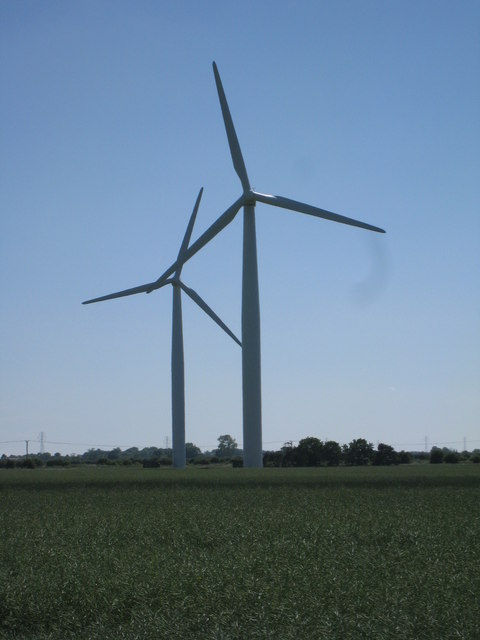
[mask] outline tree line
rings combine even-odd
[[[63,467],[87,464],[111,466],[118,465],[141,465],[146,468],[152,468],[172,465],[172,448],[160,448],[151,446],[142,448],[132,447],[123,450],[118,447],[108,450],[93,447],[82,454],[63,455],[58,452],[53,454],[49,452],[17,456],[7,456],[3,454],[0,458],[0,469],[51,467]],[[227,461],[237,463],[243,453],[232,436],[226,434],[218,437],[218,445],[215,450],[202,452],[199,447],[192,443],[186,443],[186,454],[187,460],[190,464],[201,465],[214,464]]]
[[[279,451],[267,451],[264,455],[264,466],[271,466],[288,467],[337,466],[341,465],[354,466],[376,465],[381,466],[411,463],[412,455],[405,451],[396,452],[393,447],[387,444],[380,443],[375,451],[373,444],[362,438],[354,439],[348,444],[341,446],[337,441],[329,440],[324,442],[316,437],[308,437],[299,441],[297,447],[288,441]]]
[[[368,465],[381,466],[408,464],[414,461],[427,461],[431,463],[456,463],[466,460],[470,460],[475,463],[480,462],[480,450],[469,452],[465,451],[461,453],[444,448],[433,447],[430,453],[424,452],[410,452],[403,450],[397,452],[392,446],[384,443],[379,443],[375,449],[372,443],[362,438],[354,439],[348,444],[340,445],[337,441],[329,440],[324,442],[316,437],[308,437],[299,441],[298,445],[294,446],[292,442],[287,442],[279,451],[268,451],[264,453],[264,466],[279,467],[295,466],[300,467],[323,466],[364,466]]]
[[[311,436],[300,440],[296,446],[291,442],[287,442],[278,450],[263,452],[263,467],[278,467],[363,466],[367,465],[382,466],[408,464],[415,460],[435,464],[468,461],[480,464],[480,450],[458,452],[447,448],[433,447],[430,452],[409,452],[402,450],[398,452],[390,445],[380,442],[375,449],[372,443],[362,438],[354,439],[348,444],[341,445],[337,442],[332,440],[323,441]],[[13,468],[62,467],[85,464],[106,465],[141,465],[146,468],[172,465],[172,448],[147,447],[140,449],[133,447],[123,450],[117,447],[111,450],[91,449],[82,454],[62,455],[58,453],[41,453],[32,455],[0,457],[0,468]],[[218,436],[218,446],[211,451],[203,451],[193,443],[186,443],[186,456],[189,464],[194,465],[230,464],[235,467],[241,467],[243,451],[239,448],[235,439],[229,434]]]

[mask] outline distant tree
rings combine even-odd
[[[114,461],[119,460],[122,454],[122,453],[121,449],[117,447],[108,452],[107,457],[109,460]]]
[[[373,464],[379,466],[386,466],[394,464],[398,464],[398,455],[392,446],[383,443],[379,443],[376,451],[373,458]]]
[[[412,457],[409,452],[402,450],[398,453],[398,463],[401,464],[410,464],[412,461]]]
[[[361,466],[368,465],[372,459],[374,454],[373,445],[362,438],[358,438],[351,441],[348,445],[344,445],[343,450],[343,456],[344,460],[347,465],[357,465]]]
[[[475,454],[471,457],[471,461],[475,464],[479,464],[480,462],[480,454]]]
[[[201,449],[192,443],[186,443],[185,448],[186,446],[186,455],[187,459],[195,458],[196,457],[202,454]]]
[[[139,449],[136,447],[131,447],[122,452],[122,459],[133,460],[140,460],[141,456],[140,455]]]
[[[96,463],[100,459],[107,458],[108,452],[100,449],[95,449],[91,448],[86,452],[82,455],[83,462],[90,463]],[[54,457],[58,456],[54,453]],[[57,455],[60,456],[60,454]]]
[[[342,453],[341,447],[337,442],[329,440],[324,443],[323,448],[323,458],[328,466],[337,466],[340,464]]]
[[[153,446],[151,447],[145,447],[139,451],[139,456],[142,460],[147,459],[152,459],[161,457],[163,455],[171,455],[172,452],[171,449],[161,449]]]
[[[444,458],[443,458],[445,463],[454,464],[459,462],[460,458],[459,454],[455,451],[449,451],[448,453],[444,454]]]
[[[412,451],[414,452],[410,452],[411,456],[416,460],[422,461],[426,461],[430,459],[430,455],[428,452],[420,451]]]
[[[218,446],[214,453],[220,458],[230,458],[236,455],[238,450],[238,446],[236,440],[231,436],[227,434],[218,437]]]
[[[323,453],[323,445],[322,441],[314,437],[308,437],[299,441],[298,445],[295,449],[295,453],[294,457],[296,466],[308,467],[313,466],[320,466],[322,461]]]
[[[444,457],[444,453],[441,449],[437,447],[433,447],[431,450],[430,455],[430,460],[429,460],[431,464],[439,464],[443,462]]]

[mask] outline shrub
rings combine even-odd
[[[161,465],[158,458],[152,458],[150,459],[143,459],[142,464],[143,468],[157,468]]]
[[[53,458],[49,458],[46,462],[46,466],[49,467],[63,467],[71,465],[69,460],[62,457],[51,457]]]
[[[36,458],[29,457],[27,457],[16,463],[19,468],[34,469],[40,466],[41,468],[42,464],[41,461]]]
[[[6,456],[2,456],[1,460],[0,461],[0,468],[11,469],[15,468],[16,467],[16,463],[15,459],[11,458],[7,458]]]
[[[105,457],[100,457],[96,462],[97,465],[105,465],[110,466],[115,465],[115,461],[111,459],[109,459]]]

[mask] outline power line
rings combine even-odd
[[[437,445],[460,444],[464,441],[460,440],[450,441],[445,441],[441,442],[435,439],[429,438],[429,441],[433,442]],[[427,443],[426,442],[406,443],[393,443],[392,447],[393,446],[423,446]],[[471,443],[476,443],[480,442],[480,440],[469,439],[468,442]]]
[[[94,447],[101,448],[99,447],[112,448],[120,448],[120,449],[133,447],[134,445],[102,444],[87,443],[75,442],[65,442],[51,441],[45,440],[45,444],[53,444],[60,445],[77,446]]]
[[[45,434],[41,432],[39,439],[29,439],[28,442],[36,442],[40,443],[42,452],[45,444],[68,446],[75,446],[112,449],[117,448],[121,449],[138,448],[136,445],[129,444],[129,445],[89,443],[81,442],[51,441],[45,439]],[[464,449],[466,448],[467,438],[463,436],[463,439],[451,441],[439,441],[427,436],[423,442],[397,443],[391,443],[391,446],[398,447],[427,447],[431,441],[436,446],[458,445],[463,443]],[[295,443],[299,440],[286,439],[288,440],[280,440],[263,442],[265,445],[284,444],[286,441]],[[18,439],[14,440],[0,441],[0,444],[11,444],[26,443],[27,439]],[[216,448],[217,442],[213,445],[200,445],[201,448],[206,449]],[[479,443],[480,439],[468,439],[468,445]],[[238,442],[239,447],[242,448],[242,443]]]

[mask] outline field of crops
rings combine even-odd
[[[402,639],[480,639],[480,465],[426,465],[391,468],[244,469],[189,469],[179,472],[171,469],[103,468],[16,470],[0,472],[0,638],[21,640],[198,639]]]

